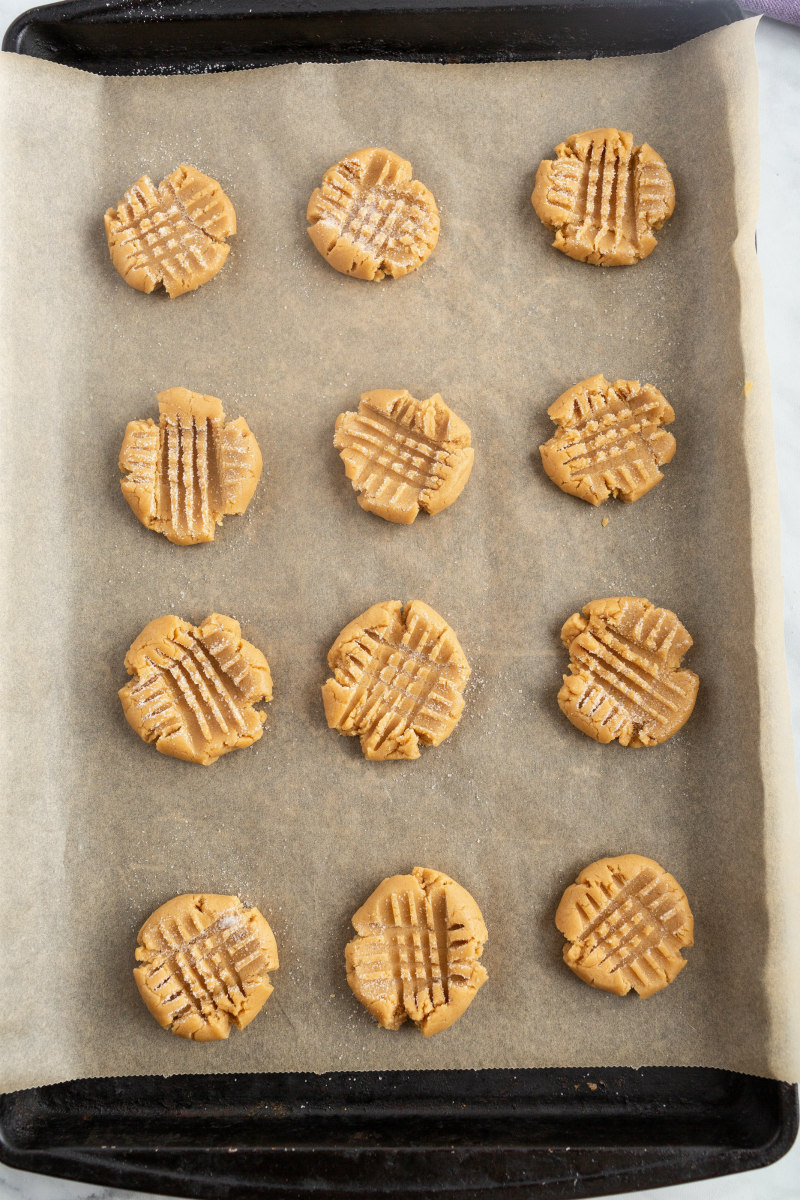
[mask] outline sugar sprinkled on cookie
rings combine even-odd
[[[317,249],[337,271],[363,280],[382,280],[385,276],[401,277],[423,264],[436,246],[440,229],[438,209],[433,195],[420,181],[413,179],[412,164],[385,148],[366,148],[346,157],[326,171],[321,186],[314,190],[307,207],[308,233]]]
[[[180,1037],[196,1041],[209,1041],[227,1038],[233,1025],[242,1030],[253,1020],[273,991],[268,974],[279,966],[275,939],[269,924],[257,908],[245,909],[239,897],[213,894],[185,894],[166,902],[147,919],[139,931],[135,957],[140,964],[133,972],[140,995],[157,1023]]]

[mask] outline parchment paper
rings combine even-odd
[[[753,22],[744,22],[662,55],[597,61],[448,67],[408,64],[291,65],[244,73],[177,78],[100,78],[30,59],[3,56],[2,268],[4,277],[4,730],[7,789],[2,828],[2,1086],[11,1089],[98,1074],[577,1065],[699,1064],[798,1079],[798,848],[780,609],[776,489],[754,235],[758,168]],[[382,877],[421,864],[447,871],[474,893],[487,921],[489,982],[459,1024],[428,1042],[412,1028],[383,1032],[348,992],[342,959],[352,913]],[[320,698],[327,649],[342,626],[376,600],[420,597],[452,623],[474,668],[463,719],[449,741],[412,764],[367,764],[357,744],[326,729]],[[262,741],[205,769],[164,758],[127,728],[117,697],[126,648],[149,619],[172,611],[196,621],[214,610],[233,615],[270,660],[276,689]],[[557,640],[561,622],[593,597],[641,594],[676,611],[696,640],[687,662],[703,680],[698,705],[686,729],[659,750],[596,746],[562,718],[554,700],[567,659]],[[281,961],[272,998],[246,1033],[199,1047],[161,1033],[142,1005],[131,978],[136,930],[152,909],[174,894],[198,890],[236,893],[262,909],[276,932]],[[179,549],[140,526],[121,497],[116,460],[127,420],[156,414],[156,391],[175,384],[220,396],[230,417],[246,416],[264,451],[264,477],[245,517],[228,518],[213,545]],[[595,857],[633,851],[657,858],[684,885],[696,917],[696,942],[681,978],[654,1000],[621,999],[589,990],[564,967],[552,915],[563,888]],[[676,180],[678,206],[651,258],[629,270],[596,270],[558,255],[528,202],[537,165],[569,133],[607,123],[631,130],[662,153]],[[438,390],[473,429],[476,469],[461,499],[442,515],[397,528],[361,511],[332,444],[333,420],[368,388],[405,386],[420,397]],[[596,372],[655,383],[675,405],[678,451],[661,484],[638,504],[594,509],[560,493],[543,475],[536,446],[552,432],[545,408],[569,384]],[[334,273],[305,236],[304,206],[326,168],[349,151],[383,144],[408,157],[441,206],[441,242],[425,268],[402,280],[369,285]],[[143,171],[157,180],[184,160],[219,178],[237,208],[240,231],[222,274],[198,292],[175,301],[130,290],[109,264],[101,215]]]

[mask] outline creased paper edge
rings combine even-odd
[[[741,305],[741,337],[746,381],[744,415],[745,453],[751,497],[751,563],[754,599],[754,638],[757,660],[760,723],[760,754],[764,792],[764,825],[768,935],[765,970],[766,992],[770,1015],[770,1065],[775,1077],[792,1083],[800,1080],[800,1007],[788,981],[786,963],[800,963],[800,936],[795,915],[800,909],[800,871],[796,870],[800,848],[800,826],[790,713],[790,700],[784,638],[784,595],[780,563],[780,518],[772,407],[764,325],[763,280],[755,245],[760,193],[760,160],[757,155],[749,180],[742,171],[735,174],[738,231],[732,250],[743,296],[749,295],[749,303]],[[756,101],[759,87],[754,34],[761,18],[756,16],[734,26],[731,50],[748,53],[744,65]],[[757,102],[747,109],[739,106],[727,116],[732,145],[751,144],[760,147]],[[720,51],[728,51],[727,39]]]

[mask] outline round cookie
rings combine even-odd
[[[539,449],[545,473],[565,492],[597,506],[613,495],[627,502],[634,502],[651,490],[663,477],[658,467],[672,460],[676,447],[675,438],[660,427],[674,420],[674,411],[660,392],[653,386],[635,381],[618,380],[612,385],[600,374],[578,383],[563,393],[548,409],[548,414],[560,429]]]
[[[337,271],[360,279],[379,280],[386,276],[400,277],[421,266],[436,246],[440,227],[437,205],[431,192],[420,182],[412,178],[413,171],[410,163],[385,148],[366,148],[346,157],[326,171],[321,185],[312,193],[307,209],[308,233],[317,249]]]
[[[351,919],[357,935],[347,946],[345,952],[348,982],[355,995],[384,1029],[396,1029],[410,1018],[426,1037],[443,1031],[461,1016],[488,977],[479,960],[488,935],[480,910],[470,894],[446,875],[431,869],[415,867],[410,875],[397,875],[384,880]]]
[[[150,294],[161,283],[171,298],[193,291],[215,276],[226,261],[230,248],[224,239],[236,233],[236,216],[233,206],[218,181],[183,163],[156,187],[149,176],[143,176],[128,189],[116,209],[110,207],[104,215],[105,230],[112,262],[124,281],[137,290]]]
[[[256,440],[243,417],[227,423],[220,399],[176,387],[158,393],[160,419],[157,425],[151,419],[131,421],[127,426],[119,458],[122,492],[135,515],[146,526],[178,545],[189,545],[213,541],[216,528],[225,515],[244,513],[255,491],[262,470],[262,457]]]
[[[214,612],[196,628],[173,614],[152,620],[132,644],[124,661],[129,674],[134,677],[118,692],[127,721],[145,742],[154,742],[160,753],[207,766],[224,754],[250,745],[261,737],[266,714],[253,708],[256,703],[272,700],[272,682],[268,662],[260,650],[242,638],[239,622]]]
[[[379,389],[362,394],[357,412],[344,412],[337,417],[334,441],[362,508],[391,522],[411,524],[422,508],[432,516],[451,505],[461,493],[469,477],[474,458],[469,427],[455,415],[438,393],[421,402],[404,390]]]
[[[343,629],[328,653],[328,663],[334,674],[321,688],[327,724],[347,736],[360,736],[362,750],[367,760],[419,759],[419,742],[437,746],[452,732],[464,709],[463,692],[471,670],[454,632],[437,612],[422,602],[385,601],[372,606]]]
[[[273,991],[268,972],[279,967],[276,943],[270,926],[257,908],[245,909],[237,895],[189,894],[174,898],[157,909],[140,928],[135,956],[140,965],[132,973],[143,1001],[159,1025],[181,1037],[201,1042],[227,1038],[232,1025],[243,1030],[255,1017]]]
[[[555,232],[554,246],[573,259],[601,266],[629,266],[649,255],[657,244],[654,234],[672,214],[676,202],[672,178],[662,158],[647,143],[634,147],[632,134],[611,128],[589,130],[575,134],[556,147],[556,159],[541,161],[530,201],[541,221]]]
[[[574,973],[591,986],[624,996],[633,988],[641,997],[646,998],[665,988],[687,964],[680,950],[693,944],[693,917],[685,894],[675,879],[654,860],[635,854],[600,859],[586,867],[564,893],[556,911],[555,924],[569,942],[563,949],[564,960]]]
[[[559,708],[578,729],[603,744],[617,739],[622,746],[653,746],[665,742],[683,726],[693,710],[699,685],[698,675],[687,669],[679,669],[682,658],[694,642],[673,611],[654,607],[649,600],[633,597],[617,597],[592,601],[566,621],[561,631],[562,644],[570,651],[570,674],[566,675],[558,695]]]

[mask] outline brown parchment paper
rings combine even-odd
[[[101,78],[33,60],[3,55],[2,270],[3,274],[4,718],[6,794],[2,823],[2,1086],[10,1089],[99,1074],[577,1065],[701,1064],[798,1079],[797,837],[781,622],[776,493],[754,233],[759,185],[753,23],[745,21],[662,55],[596,61],[448,67],[408,64],[291,65],[244,73],[177,78]],[[456,1027],[428,1042],[412,1028],[382,1032],[348,992],[342,959],[352,913],[382,877],[421,864],[449,872],[476,896],[489,927],[488,984]],[[464,718],[448,742],[411,764],[367,764],[356,743],[326,729],[320,698],[327,649],[343,625],[377,599],[420,597],[452,623],[473,666]],[[117,697],[127,647],[148,620],[171,611],[197,621],[214,610],[233,615],[270,660],[276,687],[262,741],[205,769],[161,757],[126,726]],[[685,729],[664,747],[646,752],[598,746],[569,726],[554,704],[566,658],[557,640],[562,621],[591,598],[628,592],[675,609],[696,640],[687,662],[703,680],[697,709]],[[147,1014],[130,977],[137,927],[168,896],[197,890],[237,893],[262,909],[276,932],[281,961],[273,996],[247,1033],[199,1047],[163,1034]],[[246,516],[228,519],[212,545],[179,549],[140,526],[121,497],[116,460],[127,420],[156,413],[156,391],[175,384],[220,396],[230,417],[245,415],[263,447],[265,474]],[[589,860],[631,850],[655,857],[684,885],[696,917],[696,942],[680,980],[652,1001],[621,1000],[587,989],[564,966],[552,915],[563,888]],[[678,205],[652,256],[631,270],[596,270],[558,255],[528,202],[538,161],[569,133],[607,123],[631,130],[662,153],[675,177]],[[398,528],[361,512],[332,444],[333,420],[368,388],[405,386],[421,398],[438,390],[473,429],[476,469],[461,499],[441,515]],[[537,447],[552,431],[545,408],[568,384],[596,372],[654,382],[675,405],[678,451],[661,484],[640,503],[594,509],[560,493],[542,474]],[[402,280],[369,285],[334,273],[306,238],[304,208],[323,171],[347,151],[383,144],[408,157],[441,206],[442,238],[425,268]],[[143,171],[158,179],[185,160],[220,180],[236,206],[240,230],[222,274],[198,292],[175,301],[130,290],[109,264],[101,215]]]

